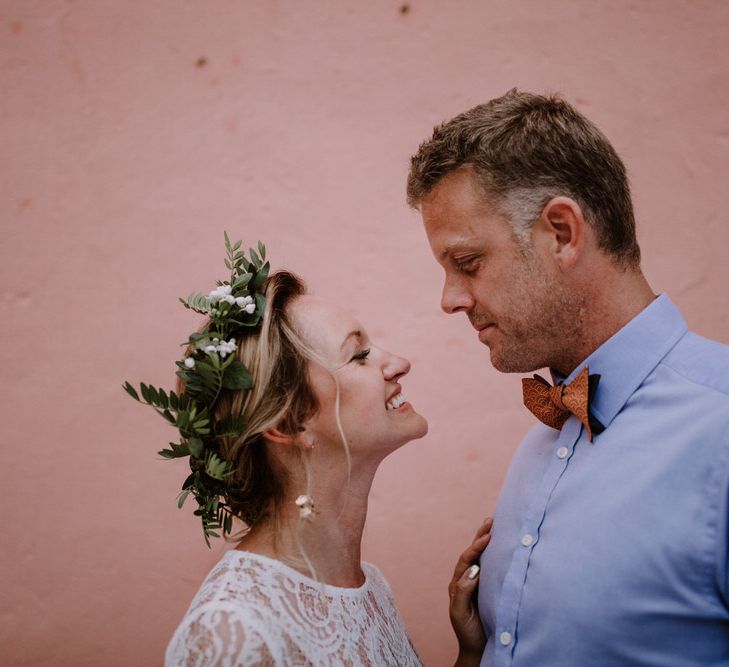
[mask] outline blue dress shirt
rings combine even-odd
[[[601,377],[591,409],[606,429],[590,442],[583,426],[573,415],[559,431],[539,423],[530,431],[515,454],[495,511],[491,542],[481,557],[479,612],[489,640],[480,665],[499,667],[688,667],[729,666],[729,510],[729,347],[689,333],[683,317],[667,297],[663,294],[598,349],[565,380],[568,384],[586,364]]]

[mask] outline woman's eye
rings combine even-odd
[[[359,352],[352,357],[351,361],[361,361],[366,360],[370,353],[370,349],[365,349],[360,352]]]

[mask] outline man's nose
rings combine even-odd
[[[474,304],[473,298],[469,289],[464,285],[462,280],[446,278],[442,291],[441,302],[441,309],[448,314],[453,314],[458,312],[471,310]]]

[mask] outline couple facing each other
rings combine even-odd
[[[460,646],[456,665],[566,667],[729,665],[729,348],[693,334],[666,294],[656,296],[642,274],[630,192],[623,163],[604,135],[564,100],[514,90],[441,124],[412,158],[407,191],[408,203],[420,211],[428,243],[446,275],[440,304],[447,313],[464,313],[489,349],[493,366],[504,373],[549,369],[554,383],[524,379],[524,403],[540,419],[517,449],[491,521],[486,521],[458,560],[449,589],[451,620]],[[427,433],[427,423],[401,394],[409,362],[378,347],[355,317],[339,306],[308,294],[299,279],[284,271],[267,276],[266,259],[253,252],[249,260],[229,244],[230,279],[205,297],[190,297],[187,304],[209,316],[179,365],[178,394],[161,396],[146,386],[144,396],[181,430],[182,441],[165,455],[190,455],[191,474],[184,487],[194,495],[207,533],[219,526],[228,534],[235,516],[248,530],[208,575],[168,646],[167,665],[420,665],[381,573],[359,558],[369,490],[379,463],[394,449]]]

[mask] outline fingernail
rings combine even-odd
[[[479,574],[480,568],[478,565],[474,564],[469,568],[468,575],[468,579],[473,580]]]

